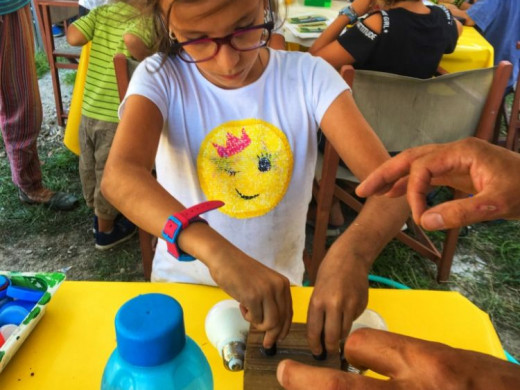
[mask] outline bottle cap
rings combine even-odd
[[[11,324],[20,325],[24,319],[30,312],[25,307],[21,305],[17,305],[16,302],[9,302],[0,308],[0,326],[7,324]]]
[[[10,285],[10,281],[6,276],[2,275],[0,275],[0,298],[2,298],[6,296],[8,286]]]
[[[5,340],[7,341],[12,334],[18,329],[18,326],[14,324],[6,324],[0,327],[0,333],[4,339]]]
[[[19,286],[9,285],[7,289],[7,296],[11,298],[25,301],[34,302],[34,303],[38,302],[45,293],[45,291],[42,291],[25,287]]]
[[[152,366],[162,364],[174,358],[184,347],[186,340],[182,308],[176,300],[169,296],[162,294],[144,294],[136,297],[125,303],[118,311],[115,318],[117,349],[122,358],[132,364],[139,366]]]

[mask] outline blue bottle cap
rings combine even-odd
[[[122,358],[133,365],[142,366],[153,366],[162,364],[174,358],[183,349],[186,342],[182,308],[176,300],[164,294],[144,294],[136,297],[125,303],[118,311],[115,318],[115,323],[117,343],[117,349]]]
[[[7,289],[7,296],[11,298],[25,301],[34,302],[34,303],[38,302],[45,293],[44,291],[37,290],[20,286],[9,285]]]
[[[8,286],[10,285],[10,281],[6,276],[2,275],[0,275],[0,299],[6,297],[7,291]]]
[[[18,305],[14,302],[10,302],[0,307],[0,326],[7,324],[11,324],[20,325],[24,319],[30,312],[22,305]]]

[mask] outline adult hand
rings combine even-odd
[[[258,329],[265,332],[263,346],[270,349],[278,339],[283,339],[289,332],[293,313],[289,279],[240,252],[241,256],[237,255],[227,259],[225,267],[219,267],[215,270],[210,269],[213,278],[220,287],[240,303],[240,307],[243,317]]]
[[[282,361],[278,366],[277,377],[281,385],[288,390],[310,389],[359,390],[373,389],[388,390],[420,389],[427,390],[445,389],[470,390],[511,390],[520,388],[520,366],[481,353],[453,348],[443,344],[425,341],[388,332],[364,328],[353,332],[349,337],[345,346],[345,355],[349,363],[357,367],[367,368],[386,376],[389,380],[381,380],[331,369],[312,367],[289,360]]]
[[[520,218],[520,175],[520,155],[475,138],[469,138],[456,142],[421,146],[404,151],[382,165],[368,176],[355,190],[358,195],[364,197],[374,194],[385,194],[391,197],[401,196],[406,193],[415,221],[427,230],[435,230],[452,228],[487,220],[502,218],[514,219]],[[445,185],[474,195],[462,199],[446,202],[427,210],[426,197],[431,185]]]
[[[329,354],[337,354],[339,350],[339,342],[348,335],[353,321],[361,314],[368,304],[368,270],[357,261],[337,252],[333,245],[329,250],[318,271],[314,290],[309,304],[307,320],[307,336],[310,349],[315,356],[320,356],[324,345]]]

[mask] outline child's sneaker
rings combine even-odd
[[[101,250],[106,250],[111,248],[121,243],[126,241],[132,237],[137,230],[136,226],[122,215],[120,215],[115,219],[114,223],[114,227],[110,233],[106,233],[97,231],[95,236],[96,241],[95,248]]]
[[[94,239],[95,237],[96,239],[96,235],[98,231],[98,219],[97,215],[94,215],[92,231]]]
[[[57,25],[52,25],[52,31],[53,37],[60,37],[64,36],[64,31],[63,27],[60,26],[56,24]]]

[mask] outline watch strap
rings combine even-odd
[[[186,228],[192,223],[199,222],[208,223],[198,215],[215,209],[224,205],[224,202],[220,201],[206,201],[176,213],[169,217],[163,230],[162,235],[167,244],[167,249],[169,253],[181,261],[191,261],[196,259],[179,248],[177,243],[178,237],[181,231]]]
[[[357,20],[358,19],[358,15],[354,9],[353,8],[351,4],[349,4],[343,8],[339,11],[339,15],[344,15],[348,17],[349,18],[349,22],[350,24],[354,24]]]

